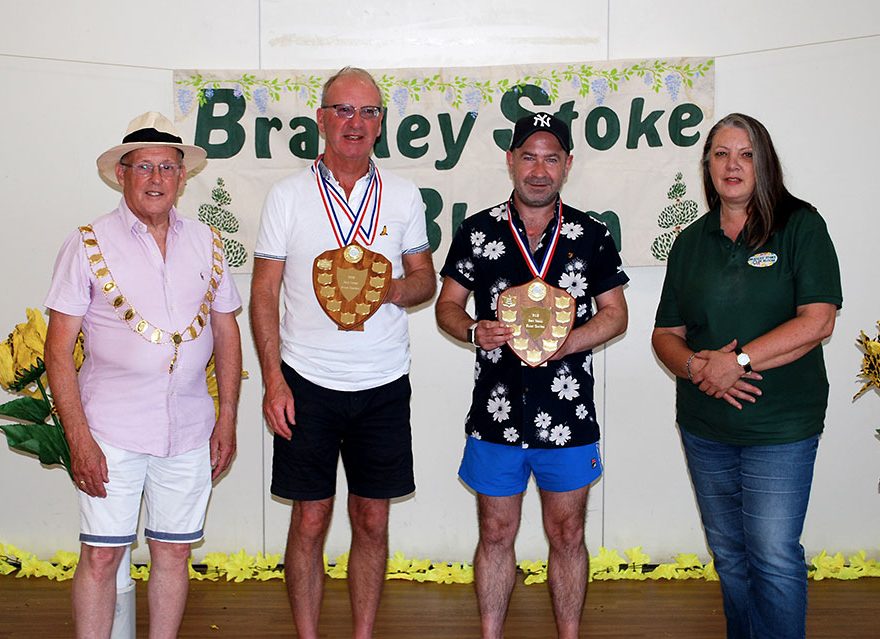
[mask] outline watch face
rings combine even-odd
[[[750,363],[750,359],[748,355],[745,353],[741,353],[737,355],[737,361],[739,365],[744,366],[748,365]]]

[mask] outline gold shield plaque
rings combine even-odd
[[[572,329],[576,313],[576,305],[573,297],[565,290],[549,285],[538,277],[525,284],[505,289],[499,296],[497,306],[497,316],[500,321],[510,326],[513,330],[513,335],[507,344],[520,359],[531,367],[537,367],[545,362],[561,348]]]
[[[363,323],[379,309],[390,287],[392,272],[392,266],[389,260],[381,254],[369,250],[354,242],[342,248],[325,251],[313,261],[313,285],[319,305],[340,330],[363,330]]]

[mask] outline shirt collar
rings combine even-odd
[[[331,170],[323,163],[323,155],[317,162],[318,169],[322,177],[326,180],[331,180],[337,184],[339,183],[333,175]],[[367,173],[358,180],[359,181],[366,179],[371,179],[375,171],[375,165],[372,159],[370,159]]]
[[[516,208],[512,192],[508,201],[509,207],[509,214],[511,215],[511,219],[518,229],[524,234],[526,229]],[[548,229],[554,228],[558,221],[559,207],[559,194],[553,204],[553,215],[543,233],[546,234]]]
[[[708,212],[706,216],[706,222],[704,228],[706,233],[712,235],[725,235],[721,227],[720,218],[720,207],[715,207]]]
[[[121,214],[124,221],[124,227],[130,229],[132,234],[138,234],[148,232],[146,225],[137,218],[128,206],[124,197],[122,197],[118,209]],[[173,205],[169,212],[169,230],[173,232],[179,232],[183,222],[174,206]]]

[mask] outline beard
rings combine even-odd
[[[552,188],[555,186],[552,181],[543,182],[532,183],[526,182],[521,185],[516,185],[515,190],[519,200],[524,204],[530,207],[539,208],[547,206],[556,202],[559,194],[559,188]],[[532,194],[526,189],[530,186],[544,186],[551,187],[551,190]]]

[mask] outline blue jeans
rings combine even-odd
[[[791,444],[755,446],[736,446],[703,439],[681,430],[681,436],[707,539],[720,579],[729,639],[780,639],[805,637],[807,597],[807,570],[800,540],[808,504],[819,435]]]

